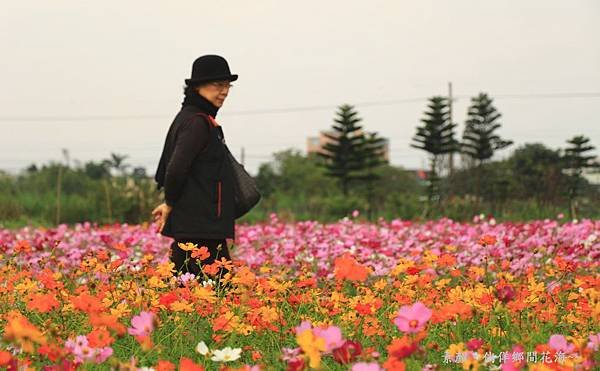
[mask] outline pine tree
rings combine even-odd
[[[369,208],[368,211],[368,217],[371,221],[373,214],[373,206],[374,184],[380,177],[379,175],[375,173],[375,169],[380,166],[388,163],[384,156],[385,152],[385,146],[386,140],[378,136],[378,133],[372,132],[364,136],[363,149],[364,169],[365,173],[363,178],[367,187],[367,196]]]
[[[365,141],[361,126],[357,124],[361,121],[353,106],[345,104],[338,108],[337,116],[334,120],[333,130],[333,134],[323,133],[331,142],[326,143],[318,154],[325,159],[324,164],[327,175],[338,179],[344,195],[348,195],[349,186],[352,181],[363,179],[363,177],[360,173],[365,167],[364,150],[365,152]]]
[[[569,208],[571,218],[577,218],[577,206],[576,199],[580,194],[583,182],[582,174],[584,169],[600,168],[600,164],[594,162],[595,156],[588,153],[596,148],[590,144],[590,139],[580,135],[566,141],[572,146],[565,149],[564,161],[566,166],[570,171],[571,181],[569,185]]]
[[[457,151],[458,147],[458,143],[454,137],[454,129],[457,125],[449,121],[449,113],[448,98],[440,96],[434,96],[429,99],[428,110],[424,112],[424,118],[420,121],[424,124],[417,128],[417,132],[413,138],[413,142],[410,147],[421,149],[429,153],[430,159],[430,170],[428,176],[428,208],[424,214],[428,214],[432,201],[437,198],[438,202],[440,198],[438,185],[439,183],[439,174],[441,170],[443,155]]]
[[[484,93],[480,93],[478,96],[471,99],[471,105],[468,110],[468,115],[461,145],[461,152],[474,160],[476,168],[476,191],[477,199],[479,200],[481,191],[482,165],[485,161],[491,159],[495,152],[512,144],[512,141],[502,139],[494,133],[502,125],[497,121],[501,116],[492,103],[493,100]]]

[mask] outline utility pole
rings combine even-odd
[[[452,86],[452,82],[448,82],[448,99],[449,117],[449,121],[452,125],[452,111],[453,103]],[[450,151],[449,158],[449,164],[448,162],[449,167],[449,171],[450,175],[452,175],[454,171],[454,153]]]
[[[244,166],[245,162],[245,150],[243,146],[241,149],[241,158],[240,156],[242,166]]]

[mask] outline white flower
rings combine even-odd
[[[223,362],[234,361],[240,358],[241,352],[241,348],[237,348],[233,349],[230,347],[226,347],[221,350],[216,350],[212,353],[215,354],[210,359],[216,362]]]
[[[203,287],[212,286],[214,287],[215,283],[212,279],[208,279],[208,280],[202,282]]]
[[[148,367],[140,367],[142,368],[137,368],[137,371],[154,371],[154,368]]]
[[[196,348],[196,351],[202,355],[206,356],[206,355],[210,353],[210,351],[205,342],[204,341],[200,341],[202,342],[199,342]]]

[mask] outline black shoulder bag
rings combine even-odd
[[[231,165],[233,181],[234,195],[235,219],[237,219],[248,213],[261,199],[261,195],[252,176],[245,170],[244,166],[239,163],[231,153],[225,143],[223,143],[227,153],[227,160]],[[200,113],[208,118],[211,123],[216,121],[209,115],[202,113]]]

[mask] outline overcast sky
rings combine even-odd
[[[423,98],[445,93],[450,80],[457,99],[454,109],[461,134],[470,97],[482,91],[491,95],[503,117],[500,135],[517,143],[542,142],[553,148],[564,147],[565,140],[580,133],[588,136],[600,148],[600,1],[519,0],[509,1],[452,0],[386,1],[172,1],[3,1],[0,22],[0,168],[14,171],[33,162],[39,164],[62,159],[61,148],[68,148],[71,158],[82,161],[104,159],[112,152],[129,155],[128,163],[155,172],[167,129],[181,105],[183,80],[190,76],[192,60],[203,54],[220,54],[228,60],[232,71],[240,76],[218,116],[230,147],[237,156],[244,145],[247,165],[251,173],[274,152],[293,147],[305,152],[306,138],[330,127],[337,105],[356,104],[365,129],[390,138],[392,164],[413,168],[425,164],[426,155],[408,146],[427,102]],[[576,96],[539,96],[564,93]],[[289,109],[275,114],[263,111]],[[361,105],[366,102],[389,103]]]

